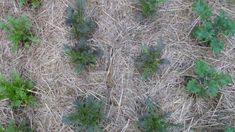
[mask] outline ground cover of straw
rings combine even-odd
[[[36,85],[34,92],[39,99],[38,107],[25,109],[24,112],[38,132],[61,132],[72,131],[71,127],[64,125],[61,121],[63,116],[72,111],[72,103],[77,96],[92,95],[102,98],[107,103],[105,109],[106,116],[108,120],[104,122],[104,130],[109,132],[128,131],[126,132],[138,131],[135,127],[135,122],[143,109],[145,99],[150,95],[162,110],[170,114],[168,120],[183,127],[173,131],[190,131],[191,128],[221,128],[226,124],[235,124],[235,85],[228,86],[221,89],[221,96],[214,100],[198,98],[196,99],[189,95],[184,89],[184,80],[183,76],[192,74],[193,61],[199,58],[203,58],[217,69],[231,74],[235,81],[235,38],[225,38],[226,44],[225,51],[217,56],[213,55],[208,47],[199,46],[197,42],[191,38],[190,34],[192,29],[199,21],[198,17],[192,12],[192,6],[193,0],[169,0],[160,6],[155,15],[154,20],[146,24],[140,24],[136,18],[136,8],[132,0],[88,0],[86,10],[87,16],[91,16],[95,18],[99,27],[90,41],[90,44],[100,47],[104,51],[104,55],[98,66],[88,72],[83,72],[79,75],[74,72],[74,67],[64,55],[63,50],[64,44],[72,45],[73,42],[69,35],[69,29],[64,25],[65,17],[65,10],[69,5],[73,4],[73,0],[44,0],[43,5],[39,10],[35,11],[27,9],[20,9],[15,0],[0,0],[0,20],[5,20],[7,15],[18,16],[22,14],[27,14],[33,21],[33,30],[41,39],[40,44],[32,46],[28,49],[22,49],[15,53],[10,50],[10,42],[6,40],[6,35],[0,30],[0,72],[9,76],[11,70],[15,68],[28,77],[34,80]],[[166,46],[162,57],[169,59],[171,64],[165,67],[161,75],[154,76],[150,81],[145,82],[140,77],[134,66],[134,59],[140,53],[142,43],[149,45],[155,44],[161,37]],[[210,5],[214,8],[213,13],[218,14],[220,9],[224,9],[230,17],[235,19],[235,9],[234,5],[230,6],[220,3],[216,0],[211,0]],[[7,100],[0,101],[0,121],[6,123],[13,115]]]

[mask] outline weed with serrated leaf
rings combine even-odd
[[[194,3],[193,8],[193,9],[201,19],[201,23],[194,28],[192,32],[192,35],[196,38],[201,41],[206,41],[206,44],[210,46],[213,52],[216,54],[220,53],[224,48],[224,42],[220,39],[218,39],[222,36],[220,35],[233,36],[235,35],[235,20],[230,19],[225,13],[225,12],[221,10],[219,15],[213,20],[211,16],[212,16],[212,10],[207,3],[203,0],[198,0]]]
[[[205,96],[205,97],[209,96],[211,97],[215,97],[218,95],[219,91],[220,88],[229,84],[232,83],[232,78],[229,74],[221,73],[218,72],[203,61],[201,60],[197,60],[195,63],[194,67],[194,71],[196,75],[196,77],[194,77],[191,79],[189,79],[186,85],[186,90],[190,93],[201,96]]]
[[[29,44],[35,43],[35,44],[39,42],[39,39],[35,36],[33,34],[30,30],[32,26],[32,22],[31,21],[27,16],[23,15],[16,18],[11,17],[13,16],[8,16],[7,21],[8,22],[0,22],[0,29],[2,29],[6,32],[7,36],[7,37],[11,42],[12,43],[11,48],[15,51],[20,47],[28,47],[31,45]]]
[[[33,82],[30,80],[23,79],[18,72],[14,70],[11,75],[11,79],[9,80],[7,80],[4,76],[0,75],[0,100],[8,98],[10,101],[12,109],[13,108],[18,108],[23,105],[31,105],[35,103],[36,99],[33,95],[32,97],[30,90],[34,89],[33,88]]]
[[[226,128],[225,126],[224,132],[235,132],[235,128],[227,126]]]

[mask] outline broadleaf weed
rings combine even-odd
[[[23,15],[16,18],[11,17],[13,16],[8,16],[7,21],[8,22],[0,22],[0,29],[2,29],[6,32],[7,36],[7,37],[11,42],[12,43],[11,48],[15,51],[20,47],[29,47],[30,44],[35,43],[35,44],[39,42],[39,39],[35,36],[33,34],[30,30],[32,26],[32,22],[30,20],[27,16]]]
[[[212,51],[216,54],[220,53],[224,48],[224,43],[223,41],[219,39],[221,35],[222,34],[228,36],[234,36],[235,34],[235,20],[230,19],[225,13],[225,12],[221,10],[219,15],[213,20],[212,17],[212,10],[207,3],[203,0],[197,0],[193,5],[193,9],[201,19],[201,24],[195,27],[193,31],[192,30],[192,35],[199,40],[204,41],[211,47]]]
[[[235,132],[235,128],[227,126],[226,128],[225,126],[224,132]]]
[[[63,118],[63,121],[65,124],[72,125],[76,128],[73,129],[77,132],[83,131],[92,132],[98,132],[102,131],[101,127],[100,127],[103,117],[103,113],[104,103],[101,101],[92,96],[88,96],[88,97],[81,99],[77,99],[74,104],[76,110]]]
[[[212,68],[202,60],[198,60],[195,62],[194,69],[194,70],[196,77],[193,78],[189,80],[188,81],[186,85],[186,89],[189,93],[197,95],[206,97],[208,96],[212,97],[216,97],[218,95],[219,91],[220,88],[229,84],[232,83],[232,78],[229,74],[221,73],[217,72],[214,68]]]
[[[12,109],[13,108],[18,108],[23,105],[32,105],[35,103],[36,99],[34,96],[32,96],[30,91],[28,91],[33,89],[33,82],[30,80],[23,79],[18,72],[14,70],[11,75],[11,79],[10,80],[6,80],[6,79],[4,76],[0,75],[0,99],[4,99],[8,98],[10,101]]]

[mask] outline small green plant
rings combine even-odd
[[[84,69],[88,67],[94,67],[98,60],[102,55],[102,51],[98,48],[89,46],[90,45],[79,43],[81,44],[77,44],[73,47],[67,46],[65,46],[65,54],[75,66],[77,72],[79,73]]]
[[[28,46],[32,43],[38,43],[39,41],[39,39],[35,36],[33,34],[30,30],[32,26],[32,22],[30,20],[27,16],[23,15],[16,18],[11,17],[13,16],[8,16],[7,21],[8,22],[0,22],[0,29],[3,29],[7,34],[7,38],[11,41],[12,45],[11,46],[14,51],[18,49],[18,48],[22,46],[23,47],[30,47]]]
[[[224,132],[235,132],[235,128],[231,127],[227,127],[229,126],[225,127]]]
[[[220,88],[229,84],[232,83],[232,78],[229,74],[221,73],[218,72],[214,69],[209,67],[209,65],[205,63],[205,62],[201,60],[197,60],[195,63],[194,67],[194,71],[196,75],[196,77],[194,77],[187,82],[186,89],[189,93],[195,94],[201,96],[206,96],[215,97],[218,95],[219,91]]]
[[[89,96],[83,99],[77,99],[74,104],[76,109],[76,111],[72,113],[71,113],[63,118],[63,122],[67,124],[72,125],[76,128],[73,129],[77,132],[85,131],[88,132],[101,132],[102,130],[100,126],[103,116],[103,110],[104,106],[103,102],[99,100],[92,96]]]
[[[138,5],[141,9],[143,17],[146,17],[151,16],[155,11],[157,6],[158,8],[159,4],[163,3],[165,0],[138,0]]]
[[[167,130],[167,126],[168,128],[169,123],[166,122],[164,118],[164,115],[163,115],[159,112],[156,110],[156,107],[152,100],[149,97],[146,102],[147,102],[147,109],[146,113],[139,117],[137,124],[137,127],[144,132],[166,132]]]
[[[12,108],[18,108],[22,105],[31,105],[35,103],[36,99],[34,96],[32,96],[30,91],[28,90],[32,90],[33,86],[33,84],[31,80],[26,80],[21,77],[19,73],[14,70],[11,75],[11,79],[10,80],[6,80],[4,76],[0,75],[0,100],[8,98],[10,100]]]
[[[0,132],[33,132],[33,130],[29,127],[27,123],[23,122],[19,123],[17,123],[13,120],[11,120],[7,126],[5,128],[0,125]]]
[[[145,79],[146,79],[154,74],[159,70],[159,66],[160,64],[164,64],[169,63],[169,61],[165,59],[161,59],[161,55],[163,48],[164,50],[165,45],[161,43],[159,45],[155,46],[149,46],[149,47],[145,45],[143,46],[141,54],[137,57],[135,61],[135,65],[142,76],[144,80]]]
[[[37,8],[40,7],[41,3],[41,0],[19,0],[20,7],[21,6],[28,6],[33,8]]]
[[[70,26],[71,28],[71,33],[73,37],[83,39],[88,39],[91,35],[92,32],[96,29],[97,25],[93,20],[92,18],[86,18],[84,14],[85,0],[76,0],[76,7],[74,10],[72,7],[68,7],[67,9],[67,13],[66,24]]]
[[[72,7],[68,7],[67,10],[67,15],[66,24],[70,26],[71,26],[71,30],[72,36],[78,39],[78,43],[76,43],[74,47],[66,46],[65,47],[65,54],[70,58],[71,62],[75,64],[76,70],[78,73],[89,66],[93,66],[97,63],[98,57],[99,59],[102,55],[102,51],[98,48],[96,47],[92,47],[87,44],[89,39],[90,38],[92,33],[97,26],[95,22],[90,18],[85,18],[84,12],[85,0],[76,0],[76,7],[74,10]]]
[[[235,21],[231,19],[227,16],[226,15],[224,11],[220,11],[220,14],[213,20],[211,16],[212,16],[212,10],[207,3],[203,0],[198,0],[194,3],[193,8],[193,10],[198,14],[201,20],[201,21],[200,25],[196,26],[192,32],[192,35],[196,38],[201,41],[205,41],[207,45],[211,47],[212,51],[216,54],[220,53],[224,48],[224,42],[220,39],[222,34],[223,35],[230,36],[234,36],[235,34]]]

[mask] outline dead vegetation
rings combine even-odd
[[[134,1],[130,0],[87,0],[86,15],[95,18],[98,27],[97,31],[93,34],[93,38],[89,40],[89,44],[100,47],[104,52],[101,62],[93,68],[78,75],[69,61],[65,56],[63,51],[64,45],[73,43],[69,35],[70,30],[65,24],[66,8],[74,2],[71,0],[43,0],[41,7],[34,12],[26,9],[22,10],[14,0],[0,0],[0,20],[6,20],[7,15],[18,16],[24,13],[28,15],[33,23],[33,32],[40,37],[40,44],[36,45],[32,45],[29,49],[20,49],[15,53],[11,51],[10,42],[5,39],[6,35],[0,29],[0,72],[5,75],[10,76],[10,71],[15,68],[30,79],[36,82],[34,93],[40,101],[37,107],[33,109],[29,108],[23,112],[27,116],[39,132],[63,132],[72,131],[71,127],[62,123],[62,117],[72,111],[74,99],[77,97],[82,97],[90,95],[97,96],[106,102],[105,110],[107,121],[103,123],[104,131],[113,132],[127,131],[126,132],[138,131],[134,124],[143,108],[143,104],[147,97],[151,97],[160,107],[164,111],[171,114],[168,119],[176,124],[181,124],[179,128],[172,130],[178,132],[182,131],[203,130],[214,131],[211,129],[221,130],[226,124],[235,125],[235,85],[227,86],[220,90],[220,96],[212,100],[190,96],[185,90],[183,76],[192,75],[193,61],[200,58],[204,59],[218,70],[224,72],[230,73],[234,81],[235,78],[235,37],[225,37],[226,46],[220,55],[215,56],[208,47],[204,47],[197,44],[198,42],[190,36],[192,30],[199,21],[199,19],[192,11],[193,0],[169,0],[159,6],[155,13],[154,20],[145,24],[140,23],[134,16],[136,9]],[[149,81],[143,81],[134,65],[134,60],[140,52],[142,44],[150,45],[156,43],[159,38],[165,41],[166,46],[162,54],[162,58],[167,58],[171,63],[164,68],[160,75],[153,76]],[[213,8],[213,13],[218,15],[220,9],[225,10],[226,14],[235,20],[235,4],[228,5],[217,0],[213,0],[208,2]],[[7,124],[9,119],[14,118],[7,99],[0,102],[0,122]]]

